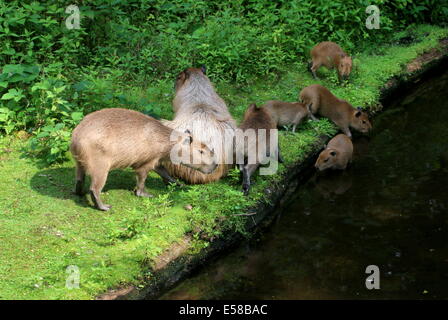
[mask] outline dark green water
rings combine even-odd
[[[291,204],[284,209],[272,227],[258,239],[251,240],[203,268],[164,295],[161,299],[367,299],[371,298],[390,299],[448,299],[448,74],[425,82],[399,101],[387,106],[387,110],[374,119],[374,131],[369,139],[361,137],[355,139],[355,156],[353,165],[346,172],[315,175],[305,184],[298,188]],[[365,285],[367,265],[378,265],[380,272],[380,290],[368,290]]]

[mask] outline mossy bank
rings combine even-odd
[[[238,171],[233,170],[229,176],[219,182],[182,188],[166,187],[158,177],[151,173],[146,187],[157,196],[153,199],[135,198],[132,193],[134,178],[130,170],[112,172],[104,191],[104,199],[115,207],[109,214],[92,209],[88,198],[77,198],[73,193],[74,170],[72,161],[44,168],[34,160],[25,157],[22,148],[27,137],[23,132],[0,139],[0,213],[0,299],[55,299],[134,298],[154,297],[162,290],[175,283],[194,268],[219,251],[253,233],[253,227],[271,221],[278,206],[288,198],[288,194],[300,180],[325,141],[336,133],[335,127],[325,119],[315,122],[307,122],[298,128],[298,132],[281,131],[280,141],[286,165],[280,165],[276,176],[254,176],[252,193],[247,198],[242,195]],[[239,122],[248,103],[260,104],[269,99],[296,101],[299,92],[303,87],[317,82],[327,87],[337,96],[357,105],[361,105],[375,113],[381,109],[380,99],[393,90],[395,83],[409,80],[423,72],[427,67],[446,54],[446,29],[429,26],[421,26],[409,31],[415,36],[412,43],[400,43],[400,35],[392,42],[356,54],[355,69],[350,82],[345,86],[339,86],[334,72],[321,70],[321,80],[314,82],[303,60],[287,67],[276,77],[257,79],[242,87],[224,83],[216,83],[217,91],[227,103],[232,114]],[[162,82],[146,89],[129,88],[129,92],[136,96],[147,96],[159,106],[161,118],[172,118],[170,106],[172,83]],[[80,288],[70,289],[65,285],[68,277],[67,268],[72,264],[80,270]],[[426,61],[415,62],[427,52],[435,53]]]

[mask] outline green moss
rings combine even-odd
[[[263,190],[280,181],[287,166],[305,159],[316,146],[319,135],[334,135],[337,129],[327,120],[323,119],[317,122],[306,122],[299,127],[298,133],[281,131],[279,138],[285,162],[274,176],[253,176],[253,188],[249,197],[244,197],[240,191],[239,172],[234,169],[226,179],[206,185],[187,186],[182,188],[165,186],[157,175],[151,174],[147,181],[147,189],[157,197],[150,199],[137,198],[133,194],[135,179],[131,170],[112,171],[104,190],[104,201],[114,206],[112,211],[105,213],[93,209],[88,198],[79,198],[72,194],[74,177],[73,161],[41,169],[33,160],[22,156],[21,150],[26,142],[12,137],[2,137],[0,143],[0,299],[90,299],[107,290],[126,284],[138,284],[150,277],[149,268],[157,256],[188,233],[194,234],[191,252],[196,252],[207,245],[207,239],[237,231],[244,233],[245,217],[238,216],[259,201],[269,201]],[[334,72],[322,70],[320,83],[328,87],[338,96],[358,105],[368,108],[377,105],[380,90],[388,79],[400,73],[404,65],[424,51],[437,46],[437,40],[448,35],[447,30],[435,27],[421,26],[412,31],[423,41],[407,46],[394,44],[368,50],[356,56],[356,67],[351,81],[344,87],[338,86]],[[269,99],[295,101],[301,88],[316,82],[311,77],[304,62],[298,62],[277,77],[258,79],[244,87],[235,87],[227,83],[217,83],[217,91],[228,103],[231,113],[240,120],[248,104],[253,102],[260,104]],[[163,118],[171,118],[172,83],[160,82],[144,89],[135,86],[123,89],[133,101],[145,97],[154,102]],[[80,289],[65,289],[66,267],[74,264],[80,268]],[[184,210],[185,205],[191,205],[193,210]]]

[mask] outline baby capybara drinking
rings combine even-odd
[[[310,113],[311,119],[316,120],[313,114],[319,114],[324,117],[328,118],[338,126],[350,139],[352,135],[349,128],[350,127],[363,133],[367,133],[372,127],[367,114],[359,106],[357,109],[353,108],[351,104],[344,100],[338,98],[331,93],[328,89],[321,85],[317,84],[313,84],[303,89],[300,93],[300,100],[305,103]]]
[[[345,170],[349,162],[351,162],[353,153],[353,145],[351,139],[344,134],[339,134],[332,138],[329,142],[324,150],[320,154],[314,166],[320,171],[328,169],[332,169]]]
[[[154,170],[166,181],[174,181],[162,165],[161,161],[170,161],[173,147],[187,157],[182,158],[180,163],[191,168],[207,174],[213,172],[217,165],[214,160],[214,154],[208,147],[199,141],[195,141],[189,133],[174,132],[153,118],[136,111],[118,108],[99,110],[86,116],[73,131],[70,149],[76,161],[76,193],[82,196],[85,173],[91,177],[90,192],[94,203],[97,208],[106,211],[111,207],[103,203],[100,198],[101,191],[105,184],[109,171],[114,169],[131,167],[136,171],[137,181],[136,195],[148,197],[152,195],[145,192],[145,181],[149,171]]]

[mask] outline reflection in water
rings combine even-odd
[[[416,299],[448,298],[448,200],[446,186],[448,182],[448,153],[447,149],[448,129],[448,75],[427,82],[401,101],[392,105],[374,121],[374,130],[369,140],[362,137],[354,140],[355,155],[353,165],[345,172],[332,172],[326,175],[316,175],[296,191],[295,198],[268,232],[215,261],[198,272],[162,297],[166,299],[341,299],[353,298]],[[381,290],[367,290],[365,286],[367,265],[377,265],[381,273]]]

